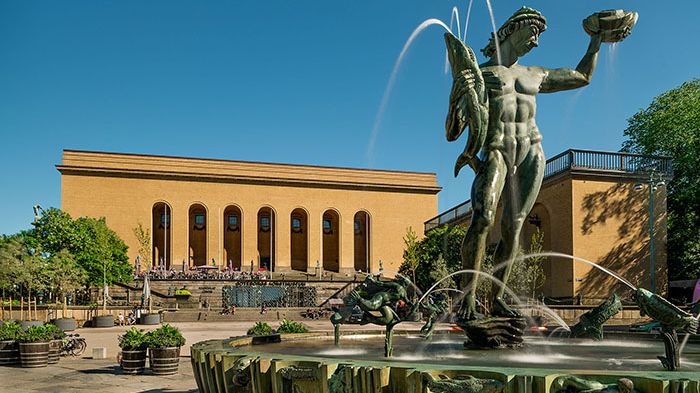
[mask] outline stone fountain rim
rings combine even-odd
[[[290,355],[243,349],[254,348],[252,344],[253,336],[236,336],[225,339],[214,339],[202,341],[191,345],[192,354],[199,353],[214,352],[218,355],[226,354],[240,358],[247,357],[269,360],[277,360],[320,363],[325,364],[349,364],[365,367],[382,368],[387,367],[407,369],[422,371],[447,370],[471,373],[502,375],[522,374],[543,377],[566,375],[575,375],[583,377],[609,378],[613,382],[623,374],[627,376],[656,380],[660,382],[683,379],[696,380],[700,379],[700,372],[684,371],[635,371],[575,369],[553,369],[534,367],[503,367],[413,363],[397,360],[358,360],[319,356]],[[309,339],[317,337],[333,337],[333,332],[318,331],[318,332],[281,334],[282,341],[293,341]],[[367,335],[384,335],[384,330],[365,330],[367,331],[345,332],[344,336]],[[409,331],[402,331],[396,335],[408,335],[418,333]]]

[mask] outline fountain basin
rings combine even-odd
[[[439,334],[427,342],[415,335],[396,332],[394,358],[383,358],[383,334],[344,334],[339,347],[334,347],[332,333],[318,333],[283,335],[281,343],[254,345],[250,336],[200,342],[192,346],[192,364],[199,389],[203,392],[377,392],[430,392],[427,380],[468,376],[496,381],[503,384],[504,392],[523,392],[544,393],[555,392],[553,382],[558,376],[569,375],[611,384],[622,378],[630,379],[638,391],[646,393],[689,391],[700,388],[700,345],[690,342],[683,353],[682,370],[674,372],[664,371],[655,356],[663,354],[663,344],[657,340],[640,340],[616,339],[597,342],[582,340],[527,338],[525,347],[517,350],[472,350],[463,348],[461,334]]]

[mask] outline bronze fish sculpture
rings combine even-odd
[[[635,299],[640,309],[640,315],[644,316],[648,316],[661,323],[662,327],[675,330],[679,333],[683,333],[696,334],[698,330],[698,320],[689,313],[687,313],[660,296],[642,288],[638,288],[635,294]]]
[[[446,121],[446,137],[448,141],[453,141],[459,138],[465,128],[470,127],[466,146],[456,162],[453,170],[456,177],[463,166],[470,165],[476,172],[478,160],[477,156],[484,144],[488,127],[488,98],[483,77],[474,53],[464,42],[450,33],[445,33],[445,39],[449,61],[451,65],[453,84],[449,102],[449,109]]]
[[[614,293],[610,298],[592,310],[587,312],[580,317],[578,323],[571,328],[571,337],[577,338],[586,337],[599,341],[603,339],[603,332],[602,327],[605,322],[620,311],[622,310],[622,305],[618,295]]]

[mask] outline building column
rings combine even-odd
[[[355,271],[354,268],[354,213],[350,212],[341,212],[340,229],[340,250],[339,273],[353,275]]]
[[[275,231],[274,253],[275,257],[274,272],[287,272],[291,271],[291,217],[290,219],[291,210],[285,209],[280,209],[275,211],[275,227],[273,228]]]
[[[189,205],[183,206],[179,206],[173,203],[171,214],[172,244],[167,246],[171,248],[172,263],[171,266],[182,266],[182,262],[184,259],[186,267],[189,266],[189,244],[188,240],[189,230],[188,226],[189,218]]]
[[[241,221],[242,239],[242,252],[241,271],[249,271],[251,262],[252,260],[254,269],[259,268],[259,256],[257,248],[257,235],[258,229],[257,214],[258,208],[244,207],[242,205],[242,217]]]
[[[307,222],[308,234],[308,261],[307,272],[311,274],[317,274],[317,262],[322,269],[322,218],[323,212],[319,210],[309,210],[308,223]]]

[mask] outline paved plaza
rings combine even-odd
[[[180,329],[188,342],[182,349],[179,374],[174,376],[156,376],[148,373],[141,375],[123,375],[116,359],[118,351],[117,338],[129,327],[97,328],[86,328],[75,331],[87,340],[87,350],[81,358],[62,358],[58,364],[39,369],[25,369],[18,367],[0,367],[0,381],[10,382],[2,388],[2,392],[79,392],[83,391],[111,393],[144,392],[196,392],[197,388],[193,375],[189,355],[190,345],[199,341],[244,335],[247,329],[253,325],[253,321],[233,321],[229,322],[193,322],[172,324]],[[332,331],[332,326],[328,320],[302,321],[313,331]],[[97,347],[107,348],[107,359],[101,360],[92,359],[92,349]],[[421,323],[403,323],[396,331],[421,329]],[[376,325],[344,327],[348,331],[378,330]],[[147,330],[153,330],[156,326],[138,326]],[[273,328],[277,328],[278,322],[270,322]]]

